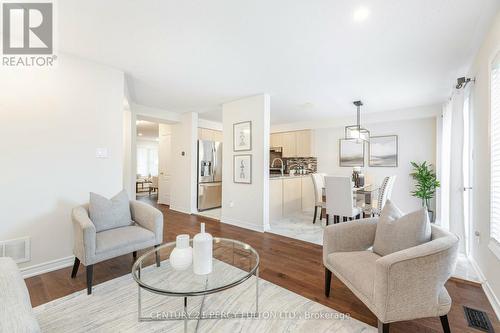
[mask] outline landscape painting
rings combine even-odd
[[[364,143],[359,143],[354,140],[340,139],[339,142],[339,165],[342,167],[364,167]]]
[[[369,149],[369,167],[398,167],[398,135],[391,135],[389,136],[376,136],[370,138]]]

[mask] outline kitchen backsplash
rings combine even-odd
[[[282,158],[285,163],[285,173],[289,173],[289,171],[297,166],[301,166],[302,164],[307,171],[312,173],[317,171],[317,158],[315,157],[299,157],[295,158]]]

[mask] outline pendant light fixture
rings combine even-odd
[[[346,126],[345,129],[345,139],[351,140],[355,140],[358,144],[359,143],[369,142],[370,136],[370,132],[366,129],[360,126],[360,107],[364,104],[360,101],[354,101],[353,103],[357,108],[357,124],[355,125]]]

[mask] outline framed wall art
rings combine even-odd
[[[252,155],[248,154],[243,155],[233,155],[233,179],[234,183],[251,184],[252,182]]]
[[[344,167],[364,167],[364,143],[359,143],[354,140],[343,139],[339,139],[339,166]]]
[[[241,122],[233,124],[233,151],[237,152],[242,151],[250,151],[252,148],[252,125],[251,121],[244,121],[246,122]]]
[[[371,136],[369,144],[369,167],[398,167],[398,135],[389,135],[387,136]]]

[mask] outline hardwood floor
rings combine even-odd
[[[199,232],[199,222],[205,222],[207,231],[215,236],[238,239],[251,245],[259,252],[261,259],[260,276],[264,279],[341,312],[350,314],[354,318],[376,327],[377,319],[338,279],[333,278],[330,297],[326,298],[323,291],[324,281],[324,269],[322,263],[322,246],[268,233],[260,233],[221,223],[205,217],[185,214],[169,210],[167,206],[153,204],[147,196],[141,199],[158,207],[164,213],[164,242],[174,241],[177,234],[186,233],[192,236]],[[446,286],[453,300],[453,304],[449,317],[452,332],[479,332],[468,327],[463,311],[464,305],[487,312],[496,332],[500,332],[500,325],[485,295],[480,286],[456,280],[449,280]],[[32,305],[36,306],[86,288],[85,269],[81,267],[75,279],[70,279],[71,267],[26,279]],[[132,254],[96,264],[94,268],[94,285],[130,273],[133,262]],[[419,320],[391,324],[391,332],[442,332],[439,318],[427,318]]]

